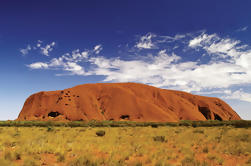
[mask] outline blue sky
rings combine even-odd
[[[220,97],[233,107],[238,114],[244,119],[251,119],[251,14],[250,9],[251,1],[245,0],[241,1],[231,0],[212,1],[196,0],[191,1],[183,0],[157,0],[119,1],[115,0],[101,1],[94,0],[78,1],[59,0],[27,1],[10,0],[1,2],[0,9],[0,56],[1,60],[0,71],[1,78],[0,85],[0,120],[15,119],[20,111],[26,98],[33,93],[40,91],[57,90],[71,87],[80,84],[102,82],[139,82],[163,88],[181,90],[201,95]]]

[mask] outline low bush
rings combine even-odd
[[[17,160],[21,160],[21,153],[17,152],[15,154],[15,159]]]
[[[151,127],[154,128],[158,128],[158,125],[156,124],[152,124]]]
[[[105,131],[104,130],[100,130],[96,132],[96,135],[101,137],[105,135]]]
[[[157,142],[165,142],[166,141],[165,136],[156,136],[152,138],[154,139],[153,140]]]
[[[47,132],[52,132],[53,130],[53,128],[52,127],[48,127],[47,130]]]
[[[142,127],[153,126],[151,127],[162,126],[174,126],[172,127],[179,126],[203,127],[224,126],[232,126],[238,128],[246,128],[251,127],[251,121],[245,120],[220,121],[216,120],[198,121],[182,120],[178,122],[144,122],[122,121],[113,121],[115,120],[107,121],[100,121],[93,120],[89,121],[76,121],[68,122],[46,121],[0,121],[0,126],[7,127],[29,127],[33,126],[40,127],[49,127],[53,126],[62,127],[111,127],[136,127],[134,126]]]
[[[208,153],[209,151],[208,147],[206,146],[205,146],[202,151],[204,152],[202,153]]]
[[[218,158],[216,160],[219,165],[223,165],[224,161],[224,159],[220,157],[216,157]]]
[[[198,130],[194,130],[193,133],[197,133],[204,134],[204,131],[202,130],[196,129]]]

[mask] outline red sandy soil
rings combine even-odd
[[[200,96],[178,91],[162,89],[147,85],[135,83],[98,83],[96,84],[84,84],[60,91],[40,92],[32,95],[26,100],[17,120],[58,120],[62,121],[67,120],[73,121],[80,120],[111,120],[118,121],[122,120],[139,121],[149,121],[162,122],[167,121],[172,122],[176,122],[180,120],[206,120],[210,119],[215,120],[239,120],[241,119],[235,111],[227,104],[218,98]]]

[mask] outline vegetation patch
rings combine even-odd
[[[230,126],[238,128],[247,128],[251,127],[251,121],[249,120],[245,120],[223,121],[214,120],[202,121],[196,121],[182,120],[178,122],[145,122],[123,121],[116,121],[112,120],[108,121],[95,121],[97,120],[85,121],[82,120],[80,121],[63,122],[57,121],[0,121],[0,127],[32,127],[30,126],[37,127],[46,127],[50,126],[61,127],[148,127],[150,126],[154,128],[157,126],[159,127],[164,126],[176,127],[179,126],[203,127],[207,127],[226,126]],[[128,115],[123,115],[119,118],[126,120],[127,120],[131,117]]]
[[[96,132],[96,135],[100,137],[104,136],[105,135],[105,131],[104,130],[100,130]]]
[[[163,142],[167,141],[165,138],[165,136],[157,136],[153,137],[153,140],[157,142]]]
[[[158,123],[154,122],[142,123],[136,123],[128,121],[120,122],[115,122],[107,121],[101,122],[95,121],[87,122],[78,121],[69,123],[57,122],[36,122],[32,124],[24,122],[14,123],[24,125],[24,127],[15,125],[0,127],[0,165],[20,166],[41,165],[70,165],[74,166],[91,165],[184,165],[236,165],[237,162],[240,165],[249,165],[251,162],[251,150],[250,146],[251,138],[251,132],[250,128],[237,128],[231,125],[208,127],[199,127],[193,128],[190,121],[181,122],[189,126],[184,126],[171,123]],[[211,121],[199,123],[196,124],[219,123]],[[152,124],[157,124],[159,128],[152,128]]]

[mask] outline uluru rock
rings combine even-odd
[[[137,121],[146,121],[165,122],[163,121],[175,122],[181,120],[241,120],[239,116],[230,106],[220,99],[212,97],[207,97],[195,95],[180,91],[162,89],[143,84],[133,83],[99,83],[95,84],[85,84],[59,91],[40,92],[32,95],[26,100],[17,120],[68,120],[72,121],[83,120],[87,121],[92,120],[111,120],[118,121],[122,120]]]

